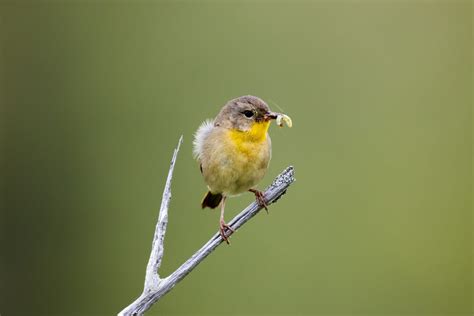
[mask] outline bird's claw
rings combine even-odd
[[[261,191],[255,190],[250,191],[253,192],[255,195],[256,201],[258,204],[258,205],[262,207],[266,210],[266,211],[268,215],[268,205],[263,192]]]
[[[219,231],[222,238],[227,244],[230,244],[229,238],[235,231],[227,224],[225,222],[222,218],[220,221],[220,226]],[[230,231],[230,235],[226,235],[226,229]]]

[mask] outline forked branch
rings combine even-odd
[[[171,191],[170,187],[174,168],[177,156],[183,137],[181,136],[173,155],[163,195],[159,214],[152,245],[152,249],[146,271],[144,289],[141,295],[137,299],[118,314],[119,316],[132,315],[142,315],[155,303],[163,296],[167,293],[202,261],[224,241],[219,233],[214,234],[208,242],[204,245],[184,263],[170,275],[165,278],[161,278],[158,273],[158,269],[160,265],[164,250],[163,244],[168,220],[168,209],[171,196]],[[290,166],[277,176],[271,185],[265,190],[264,195],[268,205],[274,203],[285,193],[287,189],[294,181],[294,168]],[[260,211],[262,207],[254,201],[240,213],[231,220],[228,224],[233,230],[237,230]]]

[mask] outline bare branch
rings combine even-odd
[[[182,141],[182,135],[173,156],[164,192],[158,221],[153,242],[152,250],[147,268],[145,284],[143,293],[131,304],[119,313],[118,316],[133,315],[142,315],[155,303],[168,292],[224,241],[218,232],[190,258],[170,275],[163,279],[158,276],[158,270],[163,254],[163,243],[167,222],[167,214],[169,202],[171,195],[170,185],[174,166],[179,148]],[[289,186],[295,181],[294,176],[294,168],[290,166],[277,176],[271,185],[265,191],[264,195],[268,205],[277,201],[286,191]],[[246,208],[229,222],[229,226],[233,229],[236,230],[242,226],[263,208],[254,201]]]
[[[165,237],[168,220],[168,210],[171,197],[171,185],[174,168],[179,150],[183,140],[183,136],[181,135],[171,161],[166,183],[164,188],[158,220],[156,225],[154,237],[152,244],[152,248],[146,271],[145,285],[144,286],[145,290],[155,290],[160,280],[158,270],[160,266],[164,251],[164,237]]]

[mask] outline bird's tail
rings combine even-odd
[[[223,195],[220,193],[214,194],[209,191],[208,191],[201,203],[202,208],[208,207],[212,209],[213,209],[219,206],[223,198]]]

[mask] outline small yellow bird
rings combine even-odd
[[[291,128],[292,122],[288,115],[272,112],[267,104],[260,98],[253,96],[243,96],[227,102],[214,120],[208,120],[202,123],[195,134],[193,154],[200,164],[200,169],[209,190],[201,203],[202,208],[208,207],[212,209],[221,205],[221,210],[219,230],[223,239],[229,244],[228,237],[233,233],[233,229],[227,225],[224,219],[225,202],[227,197],[238,195],[244,192],[249,191],[255,194],[257,202],[267,210],[267,205],[263,193],[255,188],[259,181],[264,177],[271,158],[271,141],[267,132],[272,119],[276,119],[278,124],[282,127],[282,120]],[[230,233],[226,236],[226,228]]]

